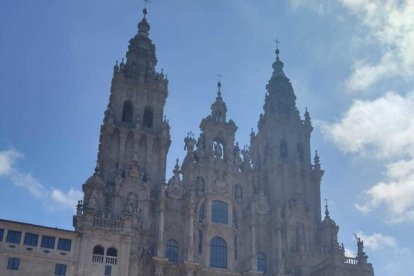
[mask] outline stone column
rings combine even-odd
[[[251,255],[251,269],[252,271],[256,271],[256,253],[257,255],[256,248],[256,229],[255,225],[256,223],[255,216],[256,214],[255,207],[256,209],[255,202],[252,203],[251,218],[251,235],[252,239],[251,250],[252,257]]]
[[[194,253],[195,255],[194,248],[194,218],[195,198],[195,192],[192,190],[190,194],[190,198],[189,211],[188,209],[189,214],[189,218],[188,237],[189,241],[188,254],[188,261],[193,262],[194,260]]]
[[[163,258],[164,252],[164,221],[165,201],[165,188],[162,186],[160,189],[160,208],[159,212],[158,239],[158,244],[157,257],[162,258]]]

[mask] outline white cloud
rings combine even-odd
[[[81,191],[75,190],[72,187],[66,194],[60,190],[56,188],[52,189],[50,194],[52,199],[56,202],[63,206],[68,208],[69,209],[74,208],[75,204],[76,206],[77,201],[83,198],[83,194]]]
[[[13,171],[13,165],[16,161],[18,159],[23,157],[20,153],[13,149],[8,149],[10,150],[1,151],[0,154],[0,176],[10,175]]]
[[[372,46],[378,50],[382,49],[378,60],[369,62],[364,59],[361,59],[355,62],[353,72],[347,81],[348,88],[353,91],[359,91],[367,89],[372,85],[378,82],[397,75],[409,78],[414,76],[414,53],[412,50],[414,46],[414,7],[414,1],[410,0],[338,0],[342,5],[348,9],[359,18],[366,30],[362,32],[362,36],[369,36],[372,40]]]
[[[30,173],[26,173],[22,172],[15,167],[16,161],[24,157],[24,155],[14,149],[10,149],[8,150],[0,151],[0,176],[7,179],[16,186],[24,189],[34,196],[38,198],[48,198],[59,204],[62,208],[74,209],[77,201],[82,198],[82,192],[75,190],[71,188],[67,193],[55,188],[51,189],[46,187],[42,184],[34,177]]]
[[[326,124],[322,126],[323,133],[339,147],[342,151],[357,154],[358,156],[386,162],[384,178],[365,192],[364,202],[354,206],[363,213],[368,213],[379,207],[387,209],[387,220],[393,222],[414,221],[414,141],[413,137],[414,129],[414,92],[404,97],[390,92],[383,96],[371,101],[356,100],[344,115],[340,121],[332,124]]]
[[[396,157],[405,156],[414,157],[414,139],[411,137],[414,132],[414,92],[404,97],[392,92],[390,92],[381,97],[371,101],[355,100],[352,105],[339,122],[322,126],[323,133],[334,141],[344,152],[356,153],[365,156],[371,156],[380,159],[386,159]]]
[[[351,249],[345,247],[345,256],[348,257],[355,258],[356,256],[355,252]]]
[[[364,234],[364,233],[360,231],[357,235],[359,237],[363,240],[364,244],[365,247],[370,250],[378,250],[386,248],[390,248],[397,249],[398,247],[396,239],[394,237],[381,234],[382,233],[374,233],[370,235]]]

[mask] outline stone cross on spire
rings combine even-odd
[[[148,14],[146,13],[148,13],[147,8],[148,3],[151,3],[151,1],[147,0],[143,0],[145,4],[144,11],[143,9],[144,17]]]
[[[275,52],[277,56],[277,61],[279,58],[279,52],[280,54],[279,47],[280,42],[277,38],[273,41],[276,43],[276,52]]]

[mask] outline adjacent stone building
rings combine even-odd
[[[115,65],[109,101],[101,127],[97,165],[94,173],[83,185],[84,199],[78,203],[76,214],[73,219],[74,232],[2,220],[0,222],[0,275],[62,275],[97,276],[105,275],[132,276],[230,275],[353,276],[370,276],[374,274],[363,248],[363,242],[357,238],[358,254],[356,258],[345,257],[343,245],[338,244],[337,236],[339,228],[330,216],[327,206],[322,218],[320,187],[323,174],[318,154],[312,156],[310,138],[313,128],[308,110],[301,116],[295,104],[296,97],[291,83],[284,73],[278,48],[271,77],[268,83],[263,112],[259,117],[257,133],[252,130],[249,145],[241,149],[235,140],[236,124],[226,116],[227,108],[221,93],[221,83],[217,83],[217,95],[208,115],[201,120],[199,138],[189,133],[184,140],[186,155],[182,163],[177,160],[171,179],[166,183],[166,159],[170,144],[170,125],[163,115],[168,93],[168,79],[163,73],[156,71],[155,47],[149,36],[150,26],[145,15],[138,25],[138,32],[130,41],[125,61]]]

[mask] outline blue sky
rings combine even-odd
[[[285,64],[285,72],[292,82],[297,96],[297,105],[302,114],[307,106],[315,127],[312,138],[312,148],[318,150],[325,173],[322,186],[322,198],[328,198],[331,214],[340,226],[339,237],[351,254],[355,251],[354,232],[365,238],[366,249],[377,275],[411,275],[411,261],[414,257],[414,240],[411,234],[414,222],[414,95],[413,88],[414,60],[414,2],[410,0],[296,0],[289,1],[217,0],[157,0],[150,4],[148,19],[151,25],[151,37],[157,46],[158,69],[164,68],[170,81],[166,112],[170,121],[173,141],[168,158],[169,176],[175,159],[184,157],[183,140],[188,131],[198,134],[199,121],[209,113],[216,91],[217,73],[223,74],[222,91],[229,110],[227,115],[238,124],[237,139],[241,145],[248,144],[250,128],[255,128],[264,102],[265,86],[272,72],[276,36],[280,41],[281,58]],[[140,1],[130,0],[15,1],[2,0],[0,7],[0,217],[10,219],[71,229],[74,202],[81,197],[81,185],[92,174],[96,158],[99,129],[108,99],[113,65],[125,55],[129,39],[135,34],[143,5]]]

